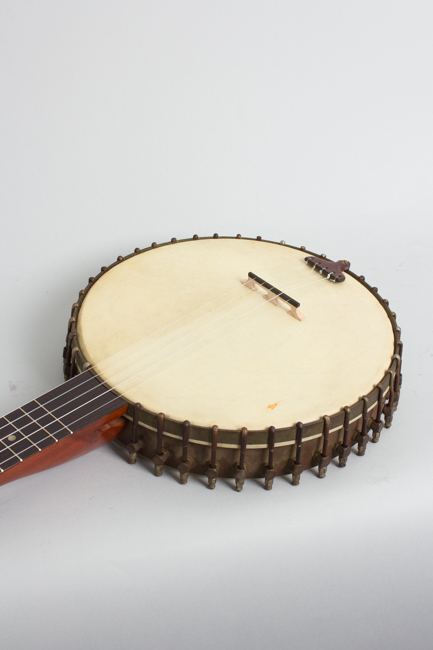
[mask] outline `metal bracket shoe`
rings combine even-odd
[[[292,471],[292,485],[299,485],[300,481],[300,477],[303,471],[302,465],[297,463],[296,463]]]
[[[129,463],[131,464],[135,464],[137,459],[137,455],[139,451],[144,445],[144,441],[140,438],[137,442],[132,442],[127,444],[127,449],[129,453]]]
[[[275,444],[276,430],[274,426],[270,426],[268,430],[268,463],[264,466],[263,471],[265,482],[264,488],[267,490],[271,490],[273,486],[273,482],[276,475],[276,472],[274,468],[274,458]]]
[[[339,458],[339,467],[344,468],[342,467],[346,467],[347,461],[347,459],[351,451],[351,447],[349,445],[345,446],[341,444],[337,446],[337,450]]]
[[[214,489],[217,481],[219,466],[216,459],[217,455],[218,432],[218,428],[215,424],[212,428],[211,456],[210,463],[206,473],[208,480],[208,485],[209,489]]]
[[[325,478],[327,472],[327,468],[329,464],[331,459],[328,455],[329,434],[330,428],[330,419],[328,415],[323,416],[323,443],[321,452],[317,452],[314,461],[318,468],[318,478]]]
[[[180,484],[186,484],[188,480],[189,473],[192,463],[190,459],[186,460],[188,461],[181,461],[177,468],[180,473]]]
[[[376,444],[379,440],[380,436],[380,434],[384,426],[384,424],[383,420],[378,420],[380,421],[373,421],[371,425],[371,430],[373,431],[372,442]]]
[[[369,437],[367,433],[363,435],[360,431],[354,439],[358,444],[358,455],[361,456],[365,455],[365,453],[366,447],[369,441]]]
[[[236,491],[240,492],[243,488],[246,476],[246,472],[245,468],[241,470],[238,466],[235,473],[235,475]]]
[[[236,491],[240,492],[243,488],[246,476],[246,466],[245,462],[246,452],[246,447],[248,431],[244,426],[241,430],[240,450],[239,463],[235,468],[235,474],[234,474],[236,486]]]
[[[391,404],[387,404],[383,409],[383,413],[385,417],[385,422],[384,424],[385,428],[390,428],[392,423],[393,417],[393,415],[396,409],[396,404],[394,400]]]
[[[353,439],[358,443],[358,455],[361,456],[365,455],[366,446],[369,441],[368,430],[368,410],[369,402],[367,396],[363,396],[363,410],[362,417],[361,430],[355,435]]]
[[[182,449],[182,459],[180,463],[177,468],[180,473],[180,484],[186,484],[188,479],[189,472],[192,465],[192,460],[188,456],[188,446],[189,440],[190,422],[186,419],[183,424]]]
[[[161,476],[163,472],[163,467],[169,455],[169,453],[165,450],[164,450],[159,454],[157,453],[152,459],[153,464],[154,462],[155,470],[155,476]]]
[[[215,487],[218,476],[218,467],[217,464],[214,468],[210,467],[208,469],[206,473],[206,475],[208,479],[208,485],[209,489],[214,489]]]
[[[318,469],[318,477],[321,478],[326,478],[327,468],[330,463],[331,459],[329,456],[324,456],[320,453],[317,461]]]
[[[265,486],[264,486],[266,490],[271,490],[273,486],[273,482],[276,475],[276,471],[274,469],[270,469],[267,466],[264,475],[265,482]]]
[[[343,410],[344,410],[343,437],[343,441],[336,446],[336,450],[339,456],[339,467],[344,468],[347,462],[347,458],[351,451],[351,448],[349,444],[349,435],[350,415],[351,411],[350,407],[345,406]]]
[[[127,445],[127,449],[129,453],[129,464],[135,464],[137,459],[137,454],[140,449],[144,446],[144,442],[141,436],[138,436],[138,424],[140,407],[140,403],[134,403],[133,417],[132,430],[131,442]]]

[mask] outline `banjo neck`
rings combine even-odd
[[[118,436],[126,423],[121,416],[127,411],[127,402],[113,393],[101,383],[87,369],[87,371],[0,418],[0,485],[63,463],[93,450]]]

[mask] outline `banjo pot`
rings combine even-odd
[[[339,467],[344,467],[354,445],[362,456],[369,441],[377,442],[383,427],[390,427],[400,394],[402,345],[395,315],[376,289],[350,270],[348,261],[331,262],[326,256],[284,244],[240,237],[195,237],[135,250],[92,277],[73,305],[64,352],[64,374],[66,379],[88,372],[128,403],[127,424],[116,440],[127,448],[131,464],[141,455],[153,460],[158,477],[166,466],[178,469],[181,483],[186,483],[190,472],[207,476],[209,488],[214,488],[218,477],[233,478],[238,492],[247,478],[263,478],[265,489],[271,489],[275,476],[290,475],[295,486],[304,470],[314,467],[322,479],[332,458],[337,458]]]

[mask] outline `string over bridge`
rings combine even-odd
[[[242,280],[243,284],[255,292],[259,288],[265,289],[267,293],[265,297],[267,301],[277,306],[283,303],[288,305],[290,308],[290,314],[299,321],[303,321],[305,317],[300,310],[300,303],[293,298],[281,291],[252,272],[249,272],[247,280]]]

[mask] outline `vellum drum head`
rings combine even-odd
[[[343,283],[330,282],[304,263],[306,253],[288,246],[255,240],[219,238],[193,240],[160,246],[128,258],[102,275],[87,294],[80,309],[77,326],[78,343],[84,357],[110,386],[132,403],[140,402],[143,408],[153,413],[164,412],[167,418],[206,427],[216,424],[223,429],[264,429],[272,425],[278,428],[291,426],[298,421],[309,422],[317,420],[327,413],[335,413],[369,393],[383,377],[391,362],[394,351],[394,334],[388,315],[376,297],[362,283],[347,273]],[[254,292],[242,283],[250,271],[298,301],[305,319],[301,322],[291,316],[287,305],[274,306],[261,289]]]

